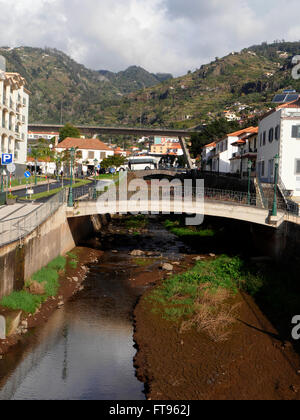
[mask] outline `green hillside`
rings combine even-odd
[[[236,112],[238,116],[250,117],[259,115],[272,106],[271,102],[275,94],[286,88],[294,88],[300,92],[300,81],[293,80],[291,76],[292,65],[291,60],[293,56],[300,53],[300,43],[278,43],[270,45],[264,44],[246,49],[238,53],[233,53],[223,58],[219,58],[195,71],[177,79],[168,80],[157,86],[129,95],[121,100],[120,104],[108,108],[105,112],[107,119],[113,119],[115,123],[119,123],[131,125],[156,125],[183,128],[191,127],[208,122],[218,117],[223,116],[226,109]],[[247,106],[244,110],[239,111],[241,105]]]
[[[93,124],[141,126],[160,126],[182,128],[194,127],[213,120],[224,115],[224,110],[232,111],[245,120],[256,117],[272,106],[271,102],[275,93],[285,88],[294,88],[300,92],[300,82],[291,78],[292,60],[293,55],[300,55],[300,42],[278,42],[273,44],[262,44],[245,49],[238,53],[233,53],[223,58],[217,58],[211,63],[202,66],[194,72],[174,79],[169,74],[152,74],[139,67],[133,66],[122,72],[116,73],[105,70],[93,71],[77,63],[65,54],[57,50],[32,48],[0,49],[0,53],[8,59],[8,70],[20,72],[28,80],[28,87],[31,92],[30,122],[60,122],[62,110],[63,122],[71,121],[75,124]]]
[[[60,123],[62,112],[63,122],[69,121],[86,124],[103,122],[101,115],[106,106],[117,101],[125,94],[160,83],[160,78],[139,67],[131,67],[125,71],[116,74],[104,71],[100,72],[90,70],[77,63],[64,53],[55,49],[43,49],[23,47],[15,49],[0,48],[0,52],[7,60],[7,71],[19,72],[28,81],[28,88],[31,92],[30,105],[30,122]]]

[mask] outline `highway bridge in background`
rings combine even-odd
[[[190,137],[196,131],[184,130],[179,130],[160,128],[141,128],[133,127],[135,128],[125,127],[113,127],[91,126],[82,126],[78,125],[77,127],[82,135],[90,137],[95,137],[99,135],[122,135],[143,136],[147,137],[154,136],[173,137],[178,137],[188,165],[189,170],[193,167],[187,144],[186,146],[185,138]],[[28,129],[30,131],[34,131],[44,133],[55,131],[58,132],[64,126],[57,124],[29,124]]]

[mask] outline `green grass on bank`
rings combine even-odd
[[[147,298],[153,303],[154,310],[158,310],[162,312],[163,316],[167,318],[179,318],[193,314],[196,309],[196,305],[204,292],[208,291],[212,294],[217,293],[219,289],[224,289],[232,294],[236,294],[239,288],[243,287],[246,281],[251,282],[251,290],[256,291],[261,285],[260,279],[254,279],[252,275],[248,272],[242,260],[238,257],[231,257],[223,255],[213,260],[203,261],[198,262],[192,269],[184,273],[172,276],[164,281],[161,286],[153,290]]]
[[[187,237],[202,238],[209,237],[213,237],[215,236],[217,232],[215,230],[211,229],[204,229],[201,227],[202,226],[193,228],[191,227],[181,226],[180,222],[176,221],[166,220],[164,224],[165,228],[166,228],[172,233],[181,238]]]
[[[41,296],[33,295],[28,292],[23,290],[24,291],[12,292],[9,296],[2,298],[1,303],[0,301],[1,306],[14,310],[21,310],[27,313],[31,313],[31,314],[35,313],[36,309],[46,300],[45,296]]]
[[[27,313],[35,313],[39,306],[50,297],[56,297],[59,289],[59,273],[65,269],[66,265],[66,258],[59,256],[42,269],[35,273],[29,281],[25,285],[25,290],[14,292],[0,301],[1,306],[14,310],[21,310]],[[43,295],[37,295],[31,294],[28,290],[32,281],[36,282],[44,286],[45,294]]]
[[[126,228],[129,229],[145,229],[148,225],[149,222],[148,221],[147,217],[143,215],[136,215],[138,216],[133,216],[126,219],[125,224]]]

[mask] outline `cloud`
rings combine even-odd
[[[177,75],[196,68],[214,58],[263,41],[271,41],[275,39],[300,40],[299,14],[300,6],[297,0],[286,0],[283,7],[283,0],[267,0],[263,2],[256,0],[182,0],[16,0],[0,0],[0,37],[2,45],[15,46],[25,45],[42,47],[46,46],[60,48],[78,61],[91,68],[117,71],[134,64],[139,65],[153,72],[170,72]]]

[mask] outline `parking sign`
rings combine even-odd
[[[13,163],[13,154],[5,153],[3,153],[2,156],[1,161],[3,166],[4,165],[8,165]]]

